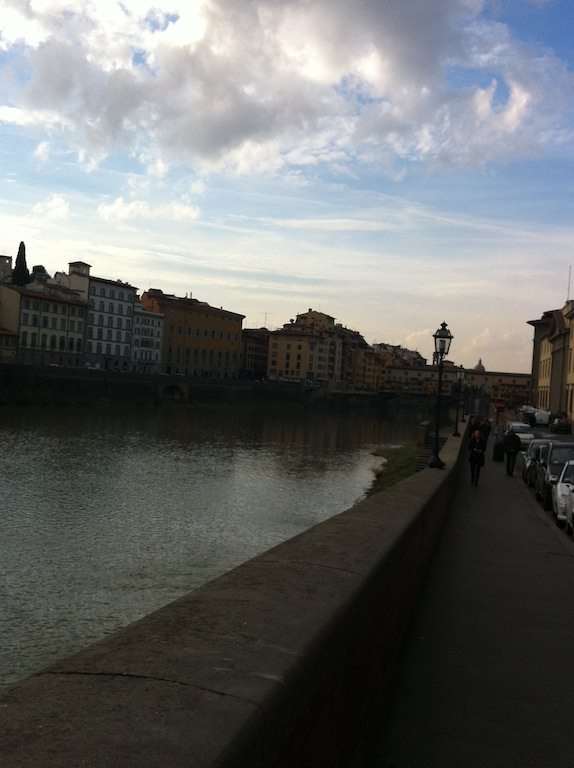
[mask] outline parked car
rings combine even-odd
[[[563,526],[566,522],[568,501],[574,487],[574,459],[566,461],[555,484],[551,488],[553,514],[558,525]]]
[[[567,434],[571,434],[571,424],[568,418],[561,416],[563,417],[557,417],[552,420],[550,427],[551,432],[558,433]]]
[[[529,444],[525,452],[520,452],[517,458],[516,467],[522,478],[529,488],[535,485],[537,465],[548,446],[550,440],[544,439],[532,439]]]
[[[574,486],[573,486],[567,498],[566,511],[566,518],[564,524],[566,532],[567,533],[572,536],[574,536]]]
[[[537,465],[535,485],[537,497],[541,499],[544,509],[550,510],[552,507],[552,500],[551,487],[556,483],[565,463],[570,460],[574,460],[574,442],[570,442],[550,441],[545,456],[541,458]]]
[[[534,438],[534,434],[531,427],[526,423],[514,421],[506,422],[505,435],[512,430],[519,436],[522,450],[525,451],[529,444]]]

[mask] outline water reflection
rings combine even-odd
[[[366,491],[381,460],[370,453],[378,445],[411,440],[419,414],[389,416],[372,412],[336,413],[287,408],[173,406],[158,408],[17,409],[0,411],[0,436],[2,443],[0,498],[0,683],[18,679],[130,622],[277,543],[352,505]]]

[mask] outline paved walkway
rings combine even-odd
[[[488,446],[488,458],[478,487],[471,487],[466,465],[461,475],[453,509],[433,565],[401,665],[392,706],[370,749],[363,768],[572,768],[574,764],[574,544],[557,528],[520,479],[507,477],[504,463],[492,462],[492,437]]]

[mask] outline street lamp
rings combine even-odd
[[[457,383],[456,390],[456,407],[455,426],[452,435],[460,438],[460,433],[458,429],[459,415],[459,407],[462,384],[465,374],[464,369],[461,365],[456,374]]]
[[[438,366],[438,379],[435,418],[434,440],[431,458],[428,466],[432,468],[444,468],[444,462],[440,459],[439,452],[440,409],[441,405],[442,383],[443,365],[445,356],[448,354],[451,342],[453,337],[447,326],[446,322],[443,322],[438,330],[433,334],[435,349],[434,357],[435,361]]]

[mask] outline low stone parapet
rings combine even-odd
[[[446,469],[426,469],[249,561],[191,593],[92,646],[11,687],[0,699],[0,752],[2,768],[92,767],[151,768],[307,768],[347,766],[375,703],[384,691],[454,492],[462,441],[451,437],[440,451]]]

